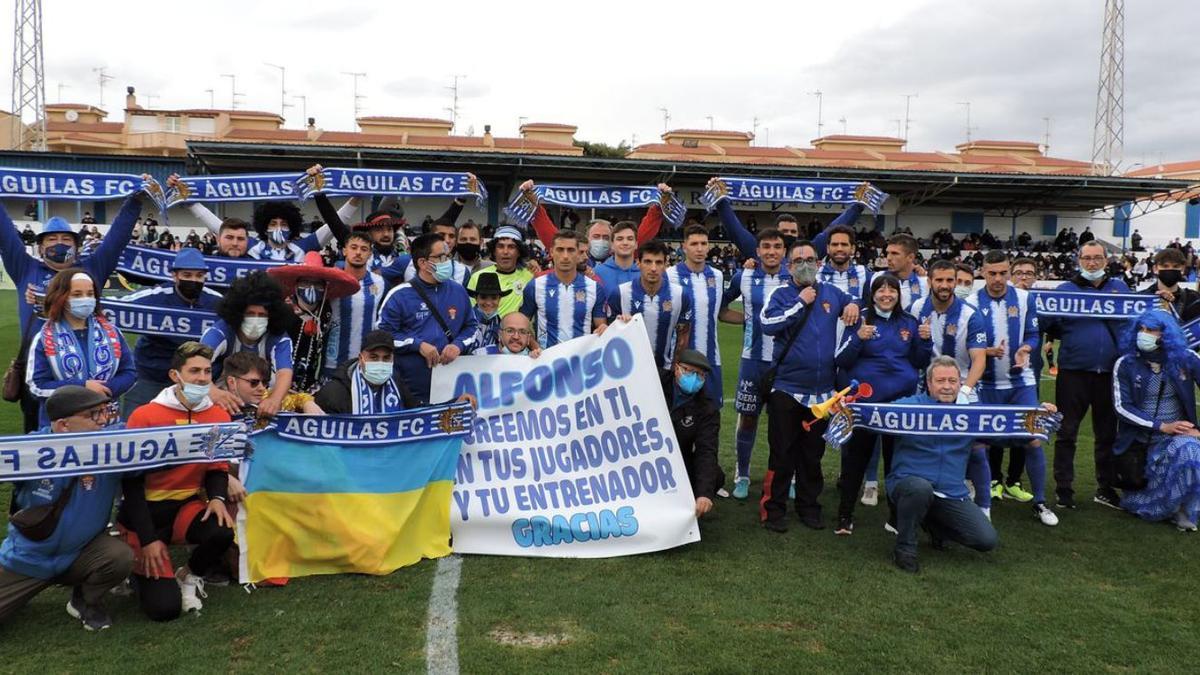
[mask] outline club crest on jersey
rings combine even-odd
[[[707,286],[715,288],[716,284],[716,282],[715,278],[708,278],[707,281]]]
[[[1015,306],[1011,306],[1007,308],[1007,313],[1009,317],[1017,317],[1019,313],[1019,309]]]
[[[575,292],[575,302],[584,302],[586,295],[585,291],[580,290]]]
[[[952,323],[946,326],[945,331],[949,336],[955,336],[957,332],[957,325]]]
[[[831,303],[829,302],[822,302],[822,307],[827,314],[831,312]]]
[[[848,285],[851,287],[858,287],[859,285],[859,280],[856,278],[850,278],[848,281]]]
[[[911,332],[907,329],[901,329],[899,332],[901,339],[906,342],[910,340],[911,336]]]
[[[448,308],[448,313],[451,320],[455,320],[457,313],[457,307],[452,306]]]
[[[670,312],[672,308],[672,304],[670,300],[667,300],[661,303],[661,310],[665,312]]]
[[[95,477],[91,475],[80,476],[79,482],[81,487],[84,491],[90,491],[94,490],[95,486]]]

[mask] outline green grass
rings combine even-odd
[[[933,672],[1129,670],[1171,672],[1189,671],[1200,656],[1194,628],[1198,538],[1085,503],[1078,511],[1061,513],[1059,528],[1038,525],[1026,506],[1003,502],[993,508],[1002,546],[991,554],[921,549],[923,572],[915,577],[897,572],[888,563],[892,538],[882,530],[886,508],[858,507],[856,533],[849,539],[796,527],[781,536],[758,527],[755,504],[720,499],[713,518],[704,521],[700,543],[656,554],[605,560],[552,560],[471,556],[465,558],[460,595],[459,659],[464,672],[662,672],[929,671]],[[237,588],[212,588],[203,615],[157,625],[142,618],[128,597],[109,601],[118,625],[101,635],[84,634],[63,613],[67,590],[48,589],[0,629],[0,671],[259,671],[265,668],[309,671],[422,670],[426,603],[436,562],[426,561],[383,578],[350,576],[297,579],[286,587],[246,593]],[[0,359],[7,363],[16,334],[12,293],[0,295]],[[740,339],[735,328],[721,328],[727,392],[733,390]],[[1078,460],[1079,496],[1093,492],[1089,424],[1086,420]],[[557,646],[539,648],[501,644],[497,631],[524,636],[558,636]],[[731,469],[734,415],[728,406],[723,415],[722,465]],[[825,459],[827,513],[833,513],[837,454]],[[15,406],[3,405],[0,418],[5,433],[20,433]],[[766,460],[765,423],[755,450],[754,473],[761,476]],[[1053,397],[1053,383],[1046,381],[1042,394]]]

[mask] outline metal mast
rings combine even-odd
[[[1106,0],[1104,26],[1102,36],[1100,68],[1093,139],[1092,165],[1095,173],[1101,175],[1113,175],[1122,159],[1123,149],[1123,100],[1124,96],[1123,77],[1124,53],[1123,42],[1124,0]]]
[[[46,132],[44,62],[42,36],[42,19],[41,0],[16,0],[14,4],[15,9],[12,84],[12,148],[23,150],[46,150]],[[25,119],[32,116],[32,124],[26,126]]]

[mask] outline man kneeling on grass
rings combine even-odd
[[[898,531],[893,557],[894,564],[903,571],[914,573],[919,571],[917,556],[917,528],[921,527],[930,532],[932,547],[943,550],[946,541],[954,541],[973,549],[985,552],[994,549],[999,541],[996,531],[981,509],[971,501],[963,479],[974,441],[972,437],[897,435],[891,472],[887,476],[888,494],[895,505]],[[940,355],[933,360],[927,370],[927,393],[899,399],[896,404],[955,405],[960,389],[959,368],[954,358]],[[1042,404],[1050,412],[1056,411],[1052,404]]]

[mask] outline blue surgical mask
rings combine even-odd
[[[453,262],[448,260],[434,264],[434,277],[439,282],[445,282],[451,278],[453,271]]]
[[[485,320],[490,321],[495,318],[498,314],[498,307],[496,310],[489,312],[482,310],[480,310]]]
[[[960,300],[965,300],[971,297],[973,291],[973,287],[969,286],[956,286],[954,289],[954,293]]]
[[[59,243],[46,248],[44,253],[46,260],[60,264],[65,263],[75,258],[76,246],[69,244]]]
[[[1087,270],[1081,267],[1080,269],[1080,273],[1087,281],[1096,281],[1102,279],[1105,275],[1105,270],[1103,269],[1092,271]]]
[[[388,381],[393,376],[393,362],[389,361],[370,361],[363,364],[362,370],[364,378],[371,384],[376,386],[381,385]]]
[[[84,319],[93,314],[95,310],[97,302],[95,298],[70,298],[68,301],[68,311],[74,316],[79,319]]]
[[[592,258],[599,260],[607,258],[610,252],[611,246],[609,241],[601,239],[596,239],[589,242],[589,253]]]
[[[680,390],[686,394],[694,394],[702,388],[704,384],[704,378],[701,374],[694,372],[686,372],[678,378],[678,383]]]
[[[271,242],[275,244],[283,244],[287,242],[290,231],[289,228],[281,228],[270,230],[268,233]]]
[[[209,394],[209,385],[181,383],[181,391],[184,398],[188,405],[193,406],[200,404]]]
[[[1159,349],[1160,338],[1151,334],[1143,332],[1139,332],[1136,337],[1136,343],[1139,350],[1143,352],[1152,352]]]

